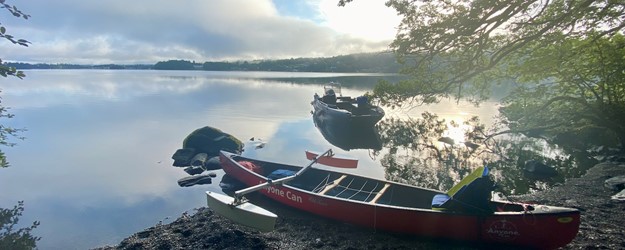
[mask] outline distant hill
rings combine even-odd
[[[323,58],[302,58],[292,59],[270,60],[227,62],[205,62],[202,66],[202,70],[219,71],[274,71],[297,72],[351,72],[374,73],[397,73],[401,67],[396,61],[395,56],[389,52],[377,53],[355,54]]]
[[[184,60],[176,60],[160,61],[153,65],[143,64],[130,65],[110,64],[91,65],[71,64],[35,64],[16,62],[8,62],[3,64],[20,70],[29,69],[143,69],[166,70],[195,70],[218,71],[272,71],[295,72],[319,72],[370,73],[397,73],[401,66],[397,63],[394,55],[390,52],[380,52],[378,53],[371,53],[355,54],[322,58],[297,58],[273,60],[236,61],[232,62],[224,61],[215,61],[200,63]]]
[[[43,63],[35,64],[16,62],[8,62],[3,64],[10,67],[14,67],[19,70],[36,69],[152,69],[153,65],[145,65],[141,64],[131,65],[107,64],[93,65],[69,64],[47,64]]]

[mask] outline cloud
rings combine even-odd
[[[33,43],[29,48],[19,48],[6,42],[0,42],[1,58],[11,61],[75,63],[153,63],[160,60],[177,59],[195,60],[199,62],[213,60],[266,59],[328,56],[385,50],[392,37],[380,31],[385,27],[375,28],[374,24],[385,25],[386,8],[381,1],[374,1],[376,5],[363,1],[357,1],[345,7],[336,7],[336,0],[314,0],[295,5],[284,1],[273,1],[221,0],[192,0],[182,1],[144,0],[128,1],[120,0],[98,1],[72,0],[32,0],[12,3],[32,17],[27,21],[10,17],[7,12],[0,14],[2,22],[15,37],[25,38]],[[386,30],[393,30],[393,25],[387,25]],[[376,12],[381,15],[370,18]]]
[[[399,24],[401,19],[396,14],[395,10],[385,6],[384,1],[368,0],[362,0],[350,2],[344,7],[340,7],[336,6],[338,1],[334,0],[321,0],[319,3],[319,11],[324,21],[324,25],[338,32],[348,34],[371,41],[389,41],[395,36],[396,28]]]

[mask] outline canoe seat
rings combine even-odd
[[[432,204],[432,209],[442,211],[452,211],[472,213],[492,213],[493,209],[490,207],[491,193],[494,189],[495,185],[488,175],[488,167],[480,167],[474,171],[453,187],[445,194],[438,194],[433,197]]]

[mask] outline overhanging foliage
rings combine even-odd
[[[573,146],[582,149],[591,145],[625,145],[624,104],[621,96],[625,95],[622,33],[625,26],[625,2],[604,0],[503,1],[481,0],[450,1],[410,0],[389,0],[386,4],[396,10],[403,18],[391,47],[404,67],[402,72],[411,78],[397,83],[382,82],[374,90],[373,95],[383,103],[392,107],[436,102],[442,98],[450,97],[469,100],[477,104],[488,98],[495,86],[505,84],[515,90],[503,101],[502,120],[511,129],[504,132],[515,132],[549,139],[553,142],[567,143],[576,137],[588,140]],[[604,137],[616,138],[612,141],[597,140]],[[343,0],[338,5],[344,5],[352,0]],[[566,137],[570,140],[558,140]]]

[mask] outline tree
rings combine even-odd
[[[13,209],[0,208],[0,249],[32,249],[36,248],[36,243],[41,237],[36,237],[31,234],[32,230],[36,228],[39,224],[36,220],[30,227],[22,228],[15,230],[15,226],[19,223],[19,218],[24,210],[23,203],[21,200]]]
[[[0,38],[3,38],[14,44],[25,46],[27,47],[30,42],[26,40],[22,39],[18,39],[11,35],[7,33],[7,30],[0,21]],[[6,66],[2,63],[2,59],[0,57],[0,75],[4,77],[10,76],[14,76],[20,78],[26,77],[22,71],[17,71],[16,68]],[[12,6],[5,3],[5,0],[0,0],[0,9],[5,9],[11,13],[15,17],[27,19],[31,16],[26,14],[25,14],[19,10],[16,6]]]
[[[24,130],[25,129],[17,129],[5,126],[0,123],[0,145],[7,146],[12,146],[15,144],[8,142],[8,137],[13,137],[22,138],[17,135]],[[22,71],[18,71],[13,67],[4,66],[0,57],[0,75],[4,77],[13,76],[20,78],[20,79],[26,76]],[[0,37],[4,38],[14,44],[17,44],[23,46],[28,46],[29,42],[23,39],[16,39],[10,34],[6,33],[7,30],[0,21]],[[5,3],[5,0],[0,0],[0,8],[8,11],[15,17],[28,19],[30,16],[22,12],[14,6],[11,6]],[[9,108],[1,105],[1,97],[0,99],[0,118],[13,118],[12,114],[8,113]],[[0,168],[8,167],[9,165],[3,152],[0,149]]]
[[[591,127],[595,136],[587,136],[597,145],[597,134],[619,139],[621,146],[625,145],[625,130],[622,125],[624,101],[620,98],[625,92],[623,73],[621,36],[624,26],[625,2],[604,0],[497,1],[487,0],[446,1],[438,0],[388,0],[386,5],[395,9],[403,18],[391,47],[404,67],[401,72],[409,75],[411,79],[394,84],[383,82],[376,86],[373,95],[384,104],[394,106],[437,102],[441,98],[451,97],[468,100],[477,103],[488,98],[493,87],[500,84],[514,82],[515,91],[503,102],[502,118],[509,123],[512,132],[519,132],[533,137],[538,130],[543,137],[556,138],[565,135],[577,136],[590,133]],[[338,5],[344,5],[352,0],[341,0]]]
[[[572,38],[564,39],[556,46],[545,46],[524,52],[529,56],[524,60],[520,60],[509,70],[520,76],[519,81],[535,83],[529,86],[522,85],[503,101],[504,106],[500,109],[503,121],[513,130],[537,137],[542,137],[558,144],[564,144],[577,149],[585,149],[595,145],[616,146],[625,144],[625,60],[625,36],[618,34],[611,37],[599,37],[591,35],[587,38],[580,39]]]
[[[157,70],[193,70],[195,65],[191,62],[186,60],[167,60],[169,61],[164,61],[158,62],[155,64],[153,68]]]
[[[10,127],[0,124],[0,145],[5,146],[13,146],[16,144],[8,141],[9,137],[15,137],[19,139],[23,139],[24,138],[19,136],[19,133],[25,131],[25,129],[18,129]],[[5,118],[12,118],[13,114],[8,113],[9,108],[4,106],[0,105],[0,114],[0,119]],[[10,166],[6,158],[4,153],[0,149],[0,168],[4,168]],[[0,103],[1,104],[1,97],[0,99]]]
[[[18,204],[11,209],[0,208],[0,249],[32,249],[36,248],[36,243],[40,238],[32,235],[31,232],[40,224],[36,220],[30,227],[15,229],[19,222],[19,218],[24,210],[23,202],[19,200]],[[9,136],[17,137],[19,132],[23,131],[23,129],[16,129],[0,124],[0,145],[9,146],[15,145],[7,141]],[[0,58],[0,75],[4,77],[13,76],[17,77],[21,79],[25,76],[23,72],[19,71],[12,67],[8,67],[2,64],[2,60]],[[6,29],[0,22],[0,36],[13,43],[23,46],[28,46],[29,42],[20,38],[16,40],[13,36],[6,33]],[[29,15],[24,14],[14,6],[11,6],[5,3],[5,0],[0,0],[0,7],[8,10],[13,16],[28,19]],[[14,115],[7,113],[8,109],[0,104],[0,118],[10,118]],[[8,167],[8,163],[3,152],[0,150],[0,168]]]

